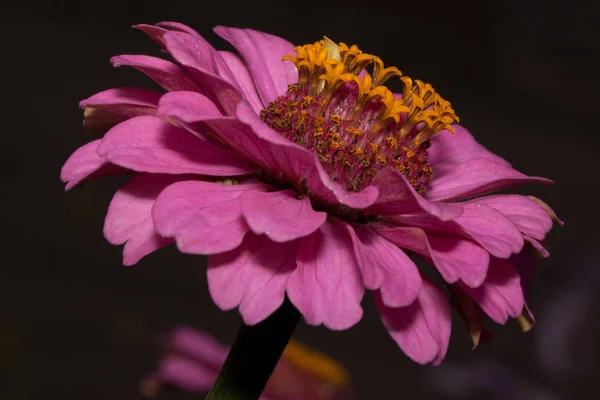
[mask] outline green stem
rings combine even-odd
[[[262,393],[294,330],[300,315],[293,305],[286,298],[281,307],[268,318],[259,324],[252,326],[248,326],[243,323],[221,371],[214,385],[205,400],[257,400]]]

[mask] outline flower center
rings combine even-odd
[[[391,166],[402,172],[417,191],[423,195],[434,172],[427,162],[428,156],[429,139],[441,130],[453,130],[451,124],[459,121],[449,102],[440,97],[429,84],[403,76],[395,66],[385,68],[380,58],[364,53],[355,46],[348,47],[344,42],[338,45],[326,38],[316,43],[295,47],[296,56],[287,56],[282,59],[294,62],[299,71],[299,83],[289,86],[288,91],[273,101],[261,113],[261,119],[284,137],[316,153],[321,163],[332,179],[351,191],[357,192],[367,187],[380,169]],[[399,76],[404,85],[402,95],[392,93],[384,84],[392,76]]]

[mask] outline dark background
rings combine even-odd
[[[207,292],[204,258],[179,254],[173,247],[160,250],[129,269],[121,265],[120,249],[107,244],[102,235],[103,218],[111,197],[122,179],[101,180],[65,194],[58,175],[62,164],[74,149],[96,137],[82,128],[78,102],[101,90],[122,86],[153,87],[151,81],[133,70],[111,68],[109,57],[124,53],[158,54],[157,46],[129,25],[171,20],[189,24],[218,46],[227,46],[210,29],[218,24],[261,29],[300,44],[317,41],[325,34],[337,41],[354,43],[410,76],[429,82],[452,103],[465,126],[485,145],[527,174],[548,176],[556,181],[556,188],[518,187],[515,192],[535,194],[550,203],[567,224],[550,233],[551,258],[541,261],[530,304],[540,323],[532,332],[522,335],[516,323],[495,327],[495,340],[473,351],[463,323],[455,317],[449,355],[442,367],[418,366],[405,357],[383,329],[369,296],[364,297],[365,317],[356,327],[339,333],[300,324],[295,337],[337,357],[351,370],[357,399],[439,399],[452,398],[521,399],[583,399],[595,396],[600,362],[598,288],[600,283],[597,202],[598,115],[596,54],[599,50],[598,10],[577,1],[548,0],[504,1],[284,1],[112,1],[7,3],[0,7],[1,33],[2,119],[0,169],[1,179],[2,266],[0,270],[0,400],[49,399],[141,399],[138,382],[156,366],[156,337],[180,322],[203,328],[226,342],[232,342],[240,320],[236,311],[224,313],[215,308]],[[166,391],[160,399],[197,398]]]

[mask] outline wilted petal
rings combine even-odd
[[[381,289],[382,300],[385,305],[391,307],[404,307],[415,301],[422,287],[422,279],[415,264],[402,250],[379,235],[371,229],[361,226],[352,227],[346,224],[347,229],[352,241],[356,258],[361,269],[365,287],[371,290]]]
[[[478,196],[522,183],[535,182],[549,185],[554,184],[550,179],[539,177],[529,177],[505,165],[494,161],[488,158],[476,158],[468,161],[442,174],[436,174],[430,183],[426,196],[429,200],[440,201],[448,201],[464,199],[469,197]]]
[[[167,91],[177,91],[179,90],[198,91],[199,87],[193,81],[180,67],[168,61],[154,57],[142,55],[122,55],[111,58],[111,62],[115,67],[126,66],[132,67],[144,73]]]
[[[62,167],[60,177],[62,181],[67,183],[64,190],[69,190],[84,180],[89,178],[114,175],[126,171],[119,167],[107,162],[105,158],[98,155],[98,148],[102,140],[98,139],[84,145],[75,151],[68,159]]]
[[[381,316],[384,325],[394,340],[408,357],[421,364],[425,364],[431,362],[435,365],[439,365],[447,353],[451,329],[451,310],[446,295],[434,283],[423,277],[423,287],[416,301],[407,307],[397,308],[392,308],[385,306],[378,292],[374,293],[375,304]]]
[[[286,92],[288,85],[298,82],[298,74],[295,65],[291,62],[283,62],[282,57],[294,54],[294,46],[285,40],[273,35],[248,29],[242,29],[219,26],[214,29],[215,32],[233,45],[243,58],[253,77],[259,94],[264,105],[268,105],[272,101]]]
[[[265,170],[278,179],[297,184],[304,182],[312,197],[330,204],[343,204],[353,208],[361,209],[373,204],[378,194],[377,188],[370,186],[358,193],[350,192],[334,181],[328,176],[314,153],[284,138],[261,121],[247,103],[241,102],[237,111],[238,118],[243,122],[219,119],[205,121],[209,126],[213,128],[220,137],[237,151],[261,166]]]
[[[445,203],[428,201],[416,192],[402,173],[395,169],[391,168],[386,168],[379,173],[372,181],[372,185],[379,189],[379,196],[375,204],[365,210],[369,213],[385,215],[424,213],[433,215],[443,221],[447,220],[451,220],[459,216],[462,212],[462,206],[458,203]]]
[[[515,318],[521,315],[524,305],[524,299],[523,292],[521,287],[519,275],[510,262],[503,259],[493,258],[491,259],[486,280],[479,288],[470,288],[461,284],[462,289],[472,297],[486,314],[497,323],[504,324],[507,320],[509,316]]]
[[[237,198],[246,190],[266,190],[266,186],[261,184],[229,185],[200,181],[182,181],[170,186],[162,192],[156,201],[152,214],[157,232],[166,237],[174,237],[179,250],[185,253],[200,254],[214,254],[231,250],[239,246],[242,242],[244,236],[249,229],[243,217]]]
[[[155,230],[151,215],[151,211],[157,197],[165,187],[177,181],[178,177],[161,175],[139,174],[126,183],[123,187],[116,192],[109,206],[104,225],[104,235],[111,244],[119,245],[125,243],[123,251],[123,265],[132,265],[138,262],[141,258],[162,247],[173,242],[173,240],[159,236]]]
[[[328,328],[335,330],[347,329],[355,324],[361,319],[363,311],[360,305],[364,290],[360,275],[360,271],[355,259],[352,249],[352,244],[344,227],[339,221],[335,220],[330,223],[325,224],[315,233],[300,240],[298,247],[296,261],[297,267],[288,279],[287,290],[289,298],[294,305],[303,315],[307,323],[314,325],[324,324]]]
[[[490,258],[488,252],[476,244],[468,240],[453,236],[429,235],[419,228],[409,227],[393,227],[395,228],[378,229],[377,233],[389,240],[397,246],[414,251],[432,262],[438,270],[446,282],[453,283],[460,280],[473,287],[481,285],[485,279]]]
[[[264,234],[275,242],[284,242],[306,236],[317,230],[325,221],[327,217],[327,213],[314,211],[308,198],[298,199],[296,193],[290,190],[274,192],[268,192],[248,191],[241,195],[239,200],[243,214],[251,230],[257,234]]]
[[[467,294],[457,285],[447,285],[450,291],[452,304],[458,311],[467,326],[473,345],[473,350],[480,344],[488,342],[490,341],[493,334],[483,327],[484,315],[479,307],[468,294]]]
[[[196,174],[218,176],[231,176],[242,175],[254,172],[255,168],[246,160],[229,151],[198,138],[189,132],[178,128],[159,118],[148,116],[143,116],[130,119],[119,124],[107,132],[98,149],[98,153],[112,163],[130,169],[141,172],[176,174]]]
[[[234,250],[209,257],[208,282],[211,295],[216,304],[223,310],[228,310],[239,306],[239,310],[246,324],[253,325],[260,322],[269,316],[282,304],[285,294],[287,280],[295,265],[295,250],[296,244],[292,242],[281,244],[273,242],[264,236],[248,234],[241,245]]]

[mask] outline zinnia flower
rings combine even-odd
[[[163,345],[165,353],[161,359],[158,370],[142,382],[142,391],[151,396],[166,385],[173,386],[185,391],[201,394],[207,393],[213,385],[229,351],[228,347],[219,342],[208,334],[186,326],[179,326],[172,331]],[[340,400],[349,399],[350,382],[347,371],[337,362],[331,358],[292,340],[287,346],[266,387],[260,400]]]
[[[208,286],[215,303],[223,310],[237,308],[249,326],[264,320],[281,305],[286,294],[308,323],[338,330],[350,328],[362,318],[361,302],[365,289],[372,291],[385,328],[408,356],[419,363],[440,363],[447,351],[451,327],[451,308],[445,292],[422,273],[407,254],[416,255],[433,266],[450,289],[454,302],[469,324],[476,344],[482,331],[476,324],[482,311],[499,324],[513,317],[530,321],[518,272],[510,258],[532,249],[546,257],[547,253],[542,243],[552,224],[553,212],[542,201],[527,196],[489,193],[525,182],[553,183],[549,179],[527,176],[513,169],[508,162],[483,148],[460,124],[452,108],[429,84],[403,76],[396,67],[385,67],[381,59],[351,46],[328,39],[297,47],[280,38],[253,30],[219,27],[214,31],[233,45],[241,55],[216,50],[192,28],[173,22],[136,26],[161,46],[175,62],[144,55],[123,55],[112,58],[113,65],[136,67],[168,92],[164,94],[133,88],[110,89],[83,100],[86,127],[109,130],[102,138],[84,145],[69,158],[61,172],[68,189],[88,178],[128,171],[139,173],[115,194],[107,213],[103,234],[112,244],[124,244],[124,265],[131,265],[157,249],[173,242],[184,253],[208,255]],[[388,79],[397,77],[403,81],[403,93],[393,93],[384,85]]]

